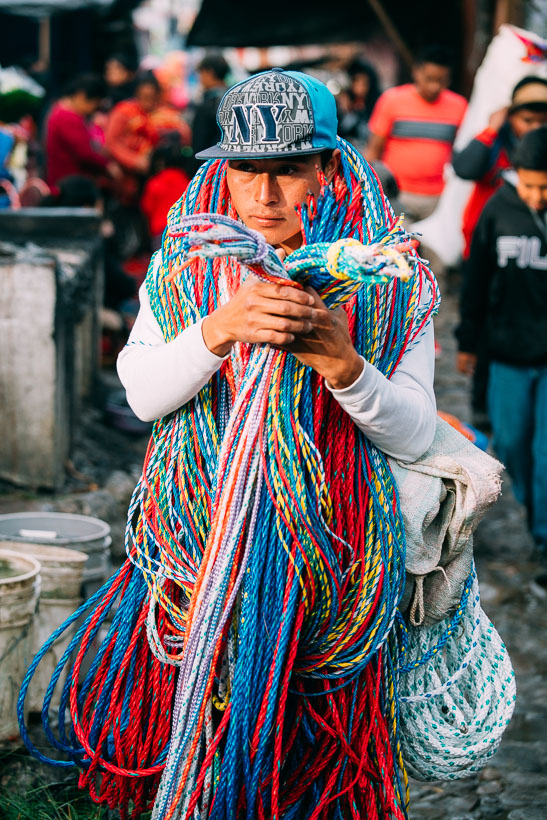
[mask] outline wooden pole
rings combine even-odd
[[[496,34],[501,24],[509,24],[522,26],[524,21],[524,3],[520,0],[497,0],[495,8],[493,26],[493,33]]]
[[[48,69],[50,67],[51,53],[51,31],[50,18],[47,17],[40,20],[39,29],[39,61],[45,65]]]
[[[383,27],[387,35],[401,55],[404,61],[411,71],[414,66],[414,59],[412,54],[396,27],[382,5],[379,0],[368,0],[369,5]]]

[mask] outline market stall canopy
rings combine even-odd
[[[13,0],[0,0],[0,12],[10,13],[10,14],[42,18],[48,17],[55,13],[70,12],[80,9],[87,8],[102,8],[109,9],[117,0],[18,0],[18,3]]]
[[[200,11],[188,36],[187,44],[193,46],[235,47],[315,44],[320,43],[365,41],[381,28],[393,22],[404,40],[413,41],[418,34],[425,41],[447,41],[447,31],[457,31],[461,28],[460,3],[449,4],[439,16],[437,0],[423,0],[419,3],[409,4],[400,0],[365,0],[357,4],[352,0],[303,0],[277,0],[272,4],[261,4],[253,0],[239,0],[233,4],[222,0],[203,0]]]

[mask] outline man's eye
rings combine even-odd
[[[280,167],[278,173],[281,175],[291,175],[297,172],[297,166],[295,165],[288,164]]]
[[[235,170],[246,173],[250,173],[254,171],[254,166],[249,162],[242,161],[235,164],[234,166]]]

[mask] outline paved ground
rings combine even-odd
[[[453,783],[412,783],[411,820],[466,820],[476,818],[499,820],[538,820],[547,818],[547,599],[539,597],[538,590],[530,582],[539,569],[531,560],[532,544],[528,535],[521,509],[513,499],[508,480],[504,480],[502,497],[486,516],[476,533],[475,550],[483,607],[508,646],[515,670],[517,683],[517,701],[514,716],[497,753],[480,775]],[[463,420],[470,421],[466,378],[456,373],[454,368],[455,348],[452,334],[456,319],[457,278],[442,281],[443,302],[436,324],[436,332],[443,351],[437,363],[436,391],[439,409],[455,414]]]
[[[481,525],[476,536],[476,557],[484,607],[508,646],[516,670],[518,693],[515,715],[496,756],[480,775],[454,783],[412,783],[411,820],[466,820],[482,818],[496,820],[536,820],[547,817],[547,685],[546,598],[542,599],[529,583],[539,569],[530,559],[532,546],[525,528],[522,513],[512,497],[509,483],[505,482],[502,496]],[[86,416],[85,431],[74,458],[76,469],[90,478],[74,473],[67,486],[68,493],[53,498],[9,491],[5,486],[0,498],[0,512],[39,507],[97,515],[112,523],[115,543],[120,544],[127,502],[144,453],[145,439],[129,440],[121,434],[105,430],[97,411]],[[442,283],[443,303],[437,323],[437,337],[443,349],[437,368],[437,394],[439,407],[468,421],[467,380],[454,371],[454,346],[452,331],[456,320],[455,296],[458,284],[455,276]],[[57,777],[60,772],[13,758],[0,761],[0,786],[23,794],[43,776]]]

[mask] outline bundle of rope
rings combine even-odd
[[[285,351],[261,345],[236,344],[219,372],[190,403],[155,423],[143,470],[129,507],[125,566],[87,605],[91,610],[59,664],[44,700],[43,722],[49,741],[83,769],[80,781],[97,801],[119,806],[122,818],[135,817],[154,804],[153,818],[394,818],[406,818],[408,798],[399,735],[394,625],[404,582],[404,540],[396,490],[386,457],[354,426],[314,372]],[[249,270],[267,279],[311,283],[330,306],[344,305],[355,349],[389,378],[410,346],[415,344],[438,306],[437,286],[392,213],[369,166],[342,140],[342,172],[300,211],[305,244],[282,263],[260,239],[223,218],[235,218],[226,183],[225,163],[213,161],[202,168],[171,212],[160,265],[151,264],[147,280],[150,303],[167,342],[232,296]],[[47,723],[51,694],[66,665],[70,666],[62,697],[58,739]],[[97,648],[99,631],[116,599],[119,605],[106,635]],[[79,690],[78,677],[87,652],[96,654]],[[25,692],[40,655],[29,671],[20,698],[21,721]],[[69,707],[71,726],[67,733],[64,712]]]

